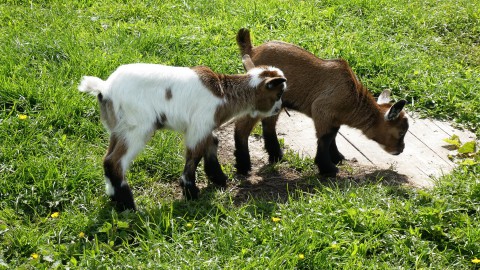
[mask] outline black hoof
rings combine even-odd
[[[250,162],[237,162],[235,166],[238,174],[244,175],[248,175],[251,170],[251,166]]]
[[[269,155],[269,163],[275,163],[280,162],[283,158],[283,151],[281,151],[279,152],[274,155]]]
[[[332,163],[337,164],[337,165],[341,163],[343,162],[341,161],[345,160],[345,157],[341,154],[337,155],[339,156],[332,157]]]
[[[114,195],[110,197],[112,202],[113,204],[114,202],[115,207],[118,211],[131,210],[136,211],[137,209],[131,190],[128,185],[124,185],[119,188],[115,189],[115,193]]]
[[[183,193],[184,197],[188,200],[195,200],[199,198],[199,192],[200,192],[199,188],[194,185],[185,185],[187,186],[183,186]]]
[[[330,166],[332,167],[324,168],[319,168],[320,175],[324,177],[336,177],[336,176],[339,171],[339,169],[335,166]]]
[[[223,174],[215,176],[210,179],[212,183],[216,185],[217,186],[222,187],[226,187],[228,178],[226,175],[222,173]]]

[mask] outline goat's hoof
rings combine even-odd
[[[195,200],[199,198],[199,192],[200,192],[199,188],[193,185],[194,186],[187,186],[183,187],[183,191],[184,197],[188,200]]]
[[[110,197],[111,200],[117,210],[120,211],[131,210],[136,211],[137,209],[136,205],[134,201],[133,194],[131,190],[128,185],[124,185],[120,187],[115,189],[114,195]]]
[[[136,211],[137,209],[136,205],[132,197],[132,200],[119,200],[112,197],[111,200],[112,203],[117,211],[122,212],[126,210],[129,210]]]
[[[251,164],[243,164],[237,163],[235,166],[238,174],[245,175],[249,175],[249,173],[251,170]]]
[[[272,163],[270,164],[280,162],[283,158],[283,153],[278,154],[280,155],[270,155],[269,158],[269,163]]]
[[[332,163],[335,164],[341,164],[344,159],[345,161],[345,156],[341,154],[338,154],[340,155],[331,158]]]
[[[221,187],[226,187],[228,178],[225,174],[218,176],[211,179],[211,182],[215,185]]]
[[[329,172],[325,173],[320,173],[320,176],[326,178],[335,178],[337,175],[337,173],[333,172]]]
[[[339,170],[336,166],[332,166],[332,167],[321,169],[320,170],[320,175],[324,177],[336,177],[336,176],[339,171]]]

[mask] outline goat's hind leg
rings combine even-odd
[[[121,160],[127,152],[127,147],[125,141],[114,134],[111,134],[109,146],[103,162],[105,179],[106,183],[106,192],[107,194],[120,210],[131,209],[135,210],[136,208],[134,201],[132,192],[128,184],[125,179],[125,168],[123,168]]]
[[[103,162],[105,174],[107,195],[109,195],[112,201],[115,202],[118,209],[123,210],[127,209],[136,210],[136,206],[134,201],[133,194],[129,186],[125,177],[126,172],[131,162],[135,157],[143,148],[145,146],[146,142],[151,136],[151,132],[150,131],[143,133],[137,133],[133,134],[128,132],[122,136],[112,133],[108,150]]]
[[[207,140],[205,152],[204,157],[204,169],[207,176],[210,181],[216,185],[223,187],[226,187],[226,182],[228,178],[223,172],[219,163],[217,154],[218,146],[219,142],[216,136],[212,134]]]

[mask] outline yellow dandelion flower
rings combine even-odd
[[[299,255],[298,253],[298,258],[301,260],[305,259],[305,258],[304,254],[300,253]]]
[[[194,226],[190,223],[187,223],[186,226],[187,228],[191,228]]]
[[[472,263],[479,264],[480,263],[480,259],[476,258],[474,258],[473,260],[472,258]]]
[[[78,235],[79,238],[84,238],[85,237],[85,233],[84,232],[80,232]]]
[[[35,253],[32,253],[31,256],[31,258],[36,260],[37,259],[39,258],[39,254]]]
[[[274,222],[278,222],[282,219],[277,217],[276,217],[272,217],[272,221]]]
[[[51,218],[58,218],[59,216],[59,212],[55,212],[51,214]]]
[[[18,117],[20,120],[25,120],[29,117],[27,115],[23,114],[19,114]]]

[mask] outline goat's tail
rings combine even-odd
[[[238,31],[236,39],[242,56],[246,54],[252,56],[252,51],[253,47],[252,44],[249,30],[245,28],[243,28]]]
[[[81,81],[78,87],[78,90],[82,92],[89,93],[96,96],[106,89],[106,82],[99,78],[91,76],[83,76]]]

